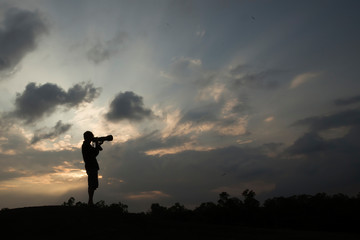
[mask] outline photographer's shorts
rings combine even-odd
[[[88,187],[89,189],[93,189],[93,190],[97,189],[99,185],[98,182],[98,170],[94,169],[96,170],[87,170],[88,180]]]

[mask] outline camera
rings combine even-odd
[[[107,135],[109,136],[99,137],[94,137],[92,141],[95,142],[96,146],[100,151],[103,150],[101,146],[99,145],[103,144],[104,141],[111,141],[113,140],[113,136],[111,135]]]
[[[94,142],[98,142],[111,141],[113,140],[113,136],[111,135],[107,135],[109,136],[99,137],[94,137],[93,140]]]

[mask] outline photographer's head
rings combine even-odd
[[[86,131],[83,135],[85,141],[89,141],[89,142],[93,140],[94,138],[94,136],[92,132],[90,131]]]

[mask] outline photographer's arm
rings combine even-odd
[[[102,151],[104,149],[100,146],[103,144],[103,141],[96,141],[95,143],[95,147],[98,151]]]
[[[91,156],[92,154],[95,158],[99,153],[99,151],[102,151],[98,148],[100,147],[101,148],[98,144],[95,144],[95,147],[91,147]]]

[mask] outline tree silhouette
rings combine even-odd
[[[223,192],[219,194],[219,198],[220,198],[218,201],[218,205],[221,207],[225,207],[227,204],[230,196],[227,192]]]
[[[75,200],[75,198],[74,197],[70,197],[67,202],[65,202],[64,201],[63,206],[67,206],[70,207],[74,206]]]
[[[157,203],[153,203],[151,206],[151,214],[154,216],[165,216],[167,211],[167,208]]]
[[[120,202],[116,203],[118,204],[114,203],[109,206],[109,208],[117,210],[123,213],[128,213],[128,205],[124,204]]]
[[[329,195],[325,193],[320,193],[313,195],[304,194],[285,197],[276,197],[268,199],[261,206],[259,201],[255,198],[256,194],[253,190],[247,189],[242,192],[241,199],[236,197],[232,197],[226,192],[220,193],[217,202],[205,202],[201,204],[193,210],[189,210],[183,205],[178,202],[169,207],[162,206],[158,203],[152,203],[149,213],[136,214],[128,213],[128,206],[120,202],[111,204],[109,207],[103,200],[95,204],[95,208],[89,208],[86,203],[77,202],[75,205],[75,200],[72,196],[62,205],[68,209],[78,209],[84,211],[103,211],[110,212],[115,220],[118,213],[123,216],[132,216],[142,221],[146,219],[160,223],[169,221],[182,222],[188,221],[214,224],[237,225],[255,227],[272,227],[335,231],[357,231],[359,223],[358,217],[360,214],[360,193],[354,197],[350,197],[344,194],[340,194]]]
[[[256,195],[254,191],[247,189],[242,193],[242,195],[244,198],[244,206],[249,209],[255,209],[259,207],[260,206],[260,202],[259,201],[255,199],[255,195]]]

